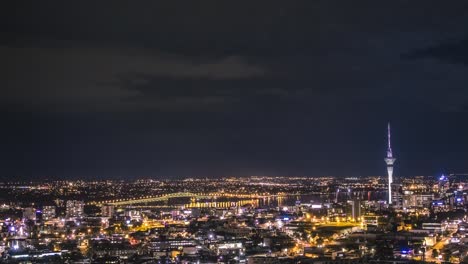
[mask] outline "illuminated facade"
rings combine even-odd
[[[392,204],[392,188],[391,186],[393,182],[393,165],[396,159],[393,156],[391,146],[391,138],[390,123],[388,123],[388,144],[387,155],[385,159],[384,159],[387,165],[388,181],[388,205]]]
[[[44,206],[43,205],[42,214],[44,220],[49,220],[55,217],[56,215],[56,210],[55,206]]]
[[[69,218],[79,217],[83,217],[84,215],[84,203],[83,201],[73,200],[68,200],[66,204],[66,216]]]

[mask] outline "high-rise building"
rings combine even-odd
[[[141,217],[141,213],[140,211],[131,209],[132,210],[126,210],[124,213],[125,217],[130,220],[134,220],[138,221],[141,220],[142,216]]]
[[[358,199],[354,199],[350,201],[348,201],[348,214],[347,212],[348,217],[349,217],[356,221],[363,215],[362,201]]]
[[[446,195],[446,191],[450,188],[450,182],[448,177],[442,174],[439,178],[438,181],[438,195],[439,193],[440,197],[444,197]]]
[[[114,206],[112,205],[106,204],[101,207],[101,215],[104,217],[113,217],[114,213]]]
[[[36,209],[31,207],[27,207],[29,208],[24,208],[23,211],[23,218],[26,220],[30,220],[35,221],[36,219]]]
[[[391,146],[391,138],[390,123],[388,123],[388,144],[387,155],[385,159],[384,159],[387,165],[388,181],[388,204],[391,205],[392,203],[392,193],[393,173],[393,165],[396,159],[393,156]]]
[[[429,208],[435,196],[431,193],[415,193],[412,191],[405,191],[404,195],[402,196],[403,200],[403,208],[420,208],[418,209],[425,208]]]
[[[84,203],[83,201],[73,200],[68,200],[66,203],[66,216],[70,218],[73,217],[80,217],[84,216]]]
[[[400,183],[394,183],[396,182],[392,183],[392,207],[396,209],[403,209],[403,195],[402,184]]]
[[[43,206],[42,212],[42,216],[44,220],[49,220],[55,217],[56,215],[56,207],[54,206]]]

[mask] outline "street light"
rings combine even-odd
[[[424,263],[425,260],[426,246],[426,241],[424,238],[423,242],[422,253],[423,251],[422,259]]]

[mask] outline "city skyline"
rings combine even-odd
[[[124,180],[69,180],[38,182],[0,182],[0,234],[3,238],[0,242],[0,262],[5,263],[16,263],[21,260],[37,263],[87,263],[140,263],[144,261],[171,263],[251,263],[266,262],[295,264],[304,262],[312,264],[361,262],[366,263],[438,264],[447,263],[465,263],[468,259],[467,214],[468,197],[466,177],[444,176],[436,177],[403,177],[395,185],[393,202],[388,204],[388,182],[386,177],[339,178],[333,177],[229,177],[213,179],[197,178],[164,180],[152,179]]]
[[[0,11],[0,263],[101,264],[280,264],[459,264],[468,263],[468,32],[468,1],[405,0],[227,1],[212,0],[200,1],[19,1],[5,1]]]

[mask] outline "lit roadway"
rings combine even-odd
[[[317,230],[321,228],[332,227],[345,227],[350,228],[362,226],[360,222],[349,222],[345,221],[335,222],[330,222],[326,221],[328,222],[315,222]],[[302,247],[302,248],[311,246],[311,244],[308,239],[304,240],[301,239],[293,236],[289,236],[297,242],[295,249],[297,252],[297,246]],[[331,245],[335,244],[334,242],[330,242],[326,243],[325,242],[322,244],[327,245]],[[340,232],[337,232],[333,234],[336,235]],[[333,235],[329,236],[332,237]]]
[[[425,260],[427,261],[431,261],[435,262],[440,263],[440,259],[432,257],[432,251],[436,248],[440,255],[441,254],[441,250],[445,245],[447,242],[448,238],[443,238],[442,240],[438,242],[430,249],[426,250],[425,255]]]
[[[426,251],[425,255],[426,261],[434,261],[438,263],[440,263],[440,260],[437,258],[433,258],[432,255],[432,250],[437,249],[437,250],[440,255],[442,250],[448,243],[448,241],[451,237],[454,232],[451,232],[450,234],[441,239],[441,241],[437,242],[431,249]]]
[[[332,222],[318,223],[317,227],[352,227],[356,227],[361,226],[361,223],[359,222],[353,222],[342,221],[338,222]]]

